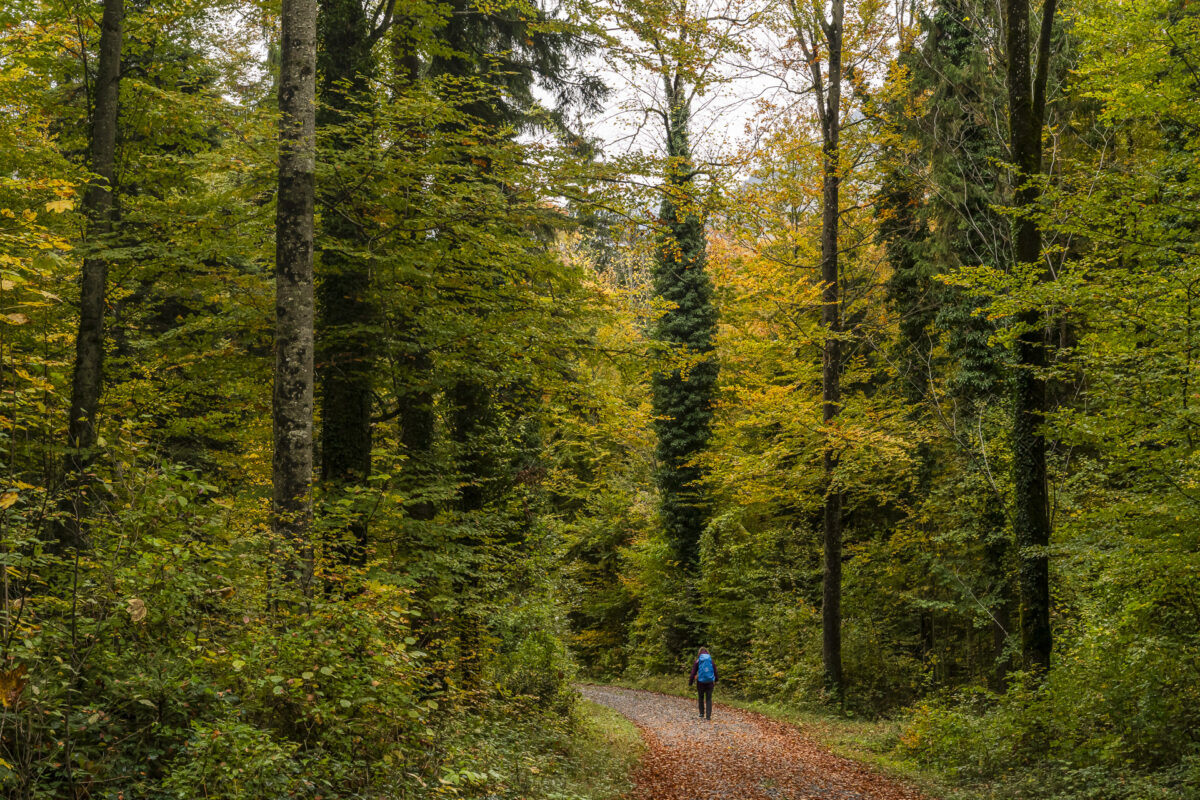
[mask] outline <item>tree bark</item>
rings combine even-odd
[[[822,319],[827,332],[823,355],[822,394],[823,423],[826,429],[826,441],[823,459],[826,485],[823,525],[822,653],[825,686],[839,700],[843,690],[841,639],[842,517],[843,498],[835,478],[839,457],[836,448],[830,440],[832,426],[841,410],[841,330],[839,284],[840,156],[840,101],[842,77],[842,32],[845,0],[833,0],[829,21],[822,24],[828,49],[827,83],[821,120],[822,134],[822,217],[821,242]]]
[[[313,270],[315,142],[316,0],[283,0],[279,100],[281,116],[276,229],[276,305],[275,378],[273,398],[273,436],[274,444],[272,529],[287,550],[283,564],[289,578],[306,594],[310,593],[313,573],[313,550],[311,541],[313,449],[313,325],[314,321]]]
[[[1021,330],[1015,345],[1013,448],[1014,488],[1014,530],[1019,562],[1019,586],[1023,657],[1027,667],[1040,673],[1049,668],[1052,646],[1047,548],[1051,537],[1046,465],[1046,442],[1039,429],[1047,408],[1046,384],[1043,375],[1047,362],[1044,316],[1036,309],[1028,309],[1017,317]],[[1039,34],[1037,74],[1031,70],[1031,32],[1029,0],[1006,0],[1006,34],[1011,158],[1016,168],[1015,207],[1022,212],[1032,211],[1040,197],[1039,177],[1042,169],[1042,134],[1052,26],[1057,0],[1046,0]],[[1041,231],[1036,220],[1024,213],[1014,223],[1014,258],[1016,265],[1036,265],[1042,261]]]
[[[85,544],[80,522],[87,508],[85,473],[91,463],[98,438],[97,415],[102,383],[104,350],[103,345],[108,261],[102,257],[91,256],[84,259],[81,278],[80,309],[68,426],[67,486],[71,494],[70,519],[59,527],[60,544],[68,547]],[[124,8],[122,0],[104,0],[90,147],[90,165],[95,177],[85,193],[83,207],[87,220],[87,238],[93,241],[112,232],[115,214],[114,185]]]

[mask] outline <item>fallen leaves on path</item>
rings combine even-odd
[[[922,794],[875,773],[859,763],[834,755],[822,746],[804,737],[795,727],[749,712],[715,705],[712,721],[699,720],[695,700],[632,690],[589,686],[580,688],[585,698],[610,707],[632,720],[641,729],[649,749],[636,776],[636,786],[630,800],[926,800]]]

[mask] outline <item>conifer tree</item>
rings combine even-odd
[[[317,124],[334,165],[334,177],[321,190],[322,224],[316,242],[320,257],[316,277],[317,330],[317,380],[321,415],[320,476],[325,489],[334,493],[366,482],[371,470],[373,379],[376,335],[375,312],[369,298],[372,287],[370,247],[363,220],[361,174],[353,165],[366,160],[364,151],[370,147],[371,81],[376,68],[372,47],[386,32],[392,21],[392,2],[380,6],[381,19],[373,27],[361,0],[321,0],[318,18],[318,68],[320,79]],[[366,517],[358,515],[350,521],[351,559],[362,561],[367,544]]]
[[[963,0],[943,0],[926,24],[929,31],[918,68],[924,85],[913,91],[929,91],[925,113],[919,121],[930,168],[930,189],[925,214],[935,234],[926,240],[924,259],[936,272],[981,265],[1000,268],[1007,261],[1010,227],[995,207],[1001,203],[1003,188],[996,165],[1004,152],[1002,124],[991,116],[994,109],[1002,106],[1003,88],[981,43],[998,24],[988,9]],[[989,341],[995,327],[979,312],[979,301],[958,288],[943,288],[934,325],[948,334],[947,347],[956,365],[951,383],[956,396],[973,402],[992,394],[1000,377],[1000,359]]]
[[[879,192],[879,232],[894,272],[888,282],[890,299],[900,316],[899,358],[905,368],[908,401],[952,408],[957,420],[943,420],[944,411],[933,414],[964,459],[965,468],[977,477],[973,485],[991,486],[982,473],[979,434],[961,435],[957,431],[983,431],[979,417],[994,400],[1001,384],[1003,353],[991,343],[994,325],[982,311],[982,301],[962,288],[945,284],[939,277],[963,268],[1005,266],[1009,250],[1008,223],[995,208],[1003,203],[1003,188],[996,165],[1003,157],[1003,122],[993,115],[1003,104],[1004,87],[993,69],[995,55],[979,43],[996,39],[999,24],[988,8],[965,0],[942,0],[921,20],[922,44],[901,54],[899,62],[909,75],[906,93],[889,115],[899,140],[888,152],[889,167]],[[991,487],[972,505],[981,511],[975,526],[983,538],[979,573],[992,624],[997,686],[1001,685],[1009,624],[1009,557],[1003,501]],[[925,449],[925,474],[929,474],[935,454]],[[944,386],[949,405],[937,396]]]

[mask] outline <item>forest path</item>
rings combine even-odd
[[[722,705],[715,705],[710,723],[699,719],[695,700],[642,691],[591,685],[579,687],[584,698],[619,711],[639,727],[649,749],[636,775],[631,800],[926,800],[921,793],[870,771],[862,764],[837,756],[802,735],[794,726]]]

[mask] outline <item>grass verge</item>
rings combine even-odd
[[[643,744],[636,726],[609,708],[580,700],[567,716],[539,713],[515,703],[505,713],[463,717],[445,721],[455,732],[446,745],[446,753],[454,755],[444,763],[438,784],[424,787],[414,797],[451,797],[474,800],[616,800],[632,788],[632,772],[642,756]]]
[[[572,768],[567,775],[566,790],[574,796],[588,800],[615,800],[632,789],[632,774],[643,754],[644,744],[638,728],[624,716],[604,706],[583,699],[577,707],[578,723],[571,742],[572,756]]]

